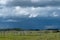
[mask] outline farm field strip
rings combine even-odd
[[[3,31],[1,32],[0,33],[0,40],[60,40],[60,32],[56,33],[51,33],[53,32],[47,33],[40,31]]]

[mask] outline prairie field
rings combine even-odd
[[[60,40],[60,32],[54,32],[56,33],[51,32],[39,31],[0,31],[0,40]]]

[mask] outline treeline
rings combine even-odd
[[[7,28],[9,29],[0,29],[0,31],[23,31],[23,29],[19,28],[9,28],[11,29]]]
[[[9,29],[0,29],[0,31],[42,31],[39,29],[28,29],[16,28],[9,28],[11,29],[7,28]],[[60,32],[60,30],[58,29],[46,29],[44,30],[49,31]]]
[[[28,29],[16,28],[9,28],[11,29],[7,28],[9,29],[0,29],[0,31],[40,31],[40,29]]]

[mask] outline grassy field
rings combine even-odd
[[[60,40],[60,32],[56,33],[52,33],[52,32],[47,33],[39,31],[1,31],[0,34],[0,40]]]

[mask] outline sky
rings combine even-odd
[[[54,27],[54,26],[60,26],[60,21],[59,20],[60,20],[60,0],[0,0],[0,26],[2,26],[2,25],[6,25],[7,27],[13,27],[14,25],[19,26],[19,27],[22,26],[22,29],[24,27],[24,28],[27,28],[27,26],[30,26],[28,28],[57,28],[57,27]],[[3,27],[0,27],[0,28],[7,28],[3,26]],[[41,25],[44,25],[44,27],[41,27]],[[36,27],[32,27],[36,25]],[[28,22],[27,20],[29,20]],[[49,22],[47,23],[47,21]],[[30,23],[31,25],[29,25]],[[36,23],[37,20],[37,23]],[[46,22],[45,21],[46,20]],[[51,23],[50,22],[51,21]],[[7,23],[9,23],[7,24]],[[14,23],[12,24],[12,23]],[[40,24],[41,23],[41,25]],[[46,23],[44,24],[44,23]],[[52,24],[50,25],[50,24]],[[35,20],[35,21],[34,21]],[[38,20],[39,20],[39,21]],[[55,20],[55,21],[54,20]],[[41,21],[42,21],[42,22]],[[32,22],[33,22],[33,23]],[[35,22],[35,23],[34,23]],[[39,22],[40,22],[40,23]],[[5,24],[6,23],[6,24]],[[26,23],[26,24],[25,23]],[[48,24],[49,23],[49,24]],[[55,23],[55,24],[54,23]],[[18,25],[17,25],[18,24]],[[27,25],[28,24],[28,25]],[[19,26],[20,25],[20,26]],[[25,27],[24,26],[25,26]],[[58,28],[59,28],[59,27]]]

